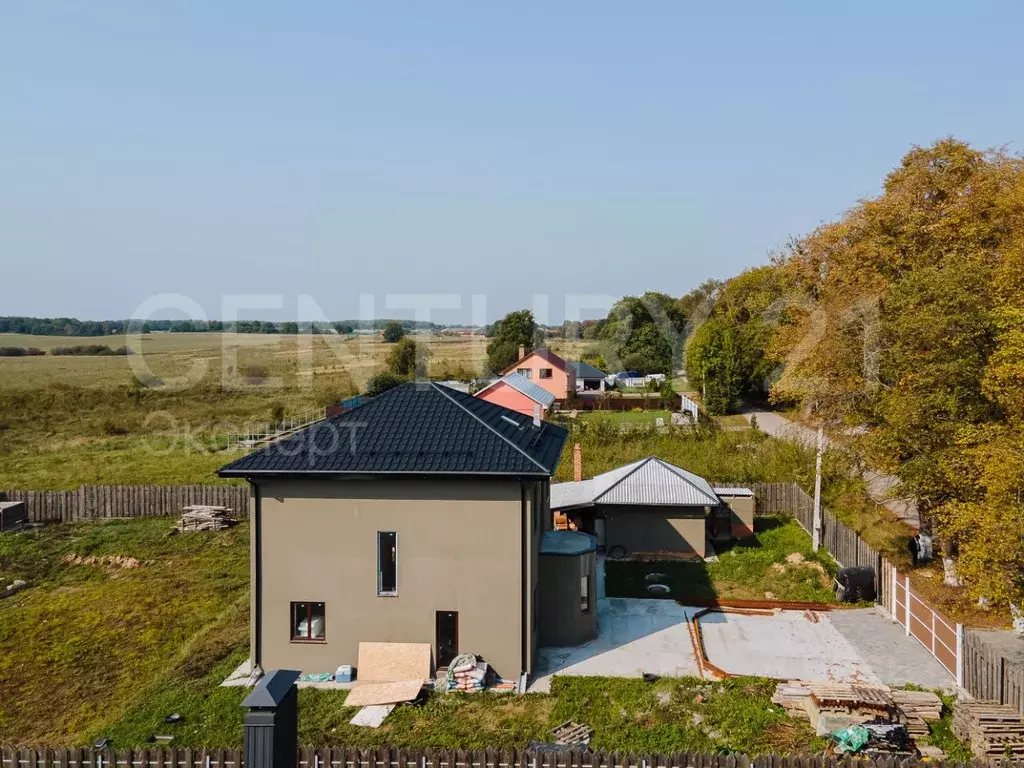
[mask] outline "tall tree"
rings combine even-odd
[[[398,343],[406,334],[406,329],[399,321],[391,321],[384,327],[383,334],[383,340],[388,343]]]
[[[497,374],[509,367],[518,359],[519,348],[523,347],[527,352],[533,350],[537,328],[532,312],[528,310],[512,311],[491,326],[489,334],[490,340],[487,346],[487,365],[490,372]]]

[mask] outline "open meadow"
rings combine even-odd
[[[229,435],[257,425],[319,409],[359,392],[370,377],[382,369],[390,346],[377,335],[328,336],[203,333],[154,333],[134,336],[67,337],[0,334],[0,346],[33,347],[46,351],[59,346],[98,344],[129,347],[135,354],[124,356],[62,356],[0,357],[0,488],[72,489],[81,484],[167,484],[217,482],[213,472],[231,457],[223,451]],[[429,348],[431,377],[464,379],[483,374],[487,341],[485,337],[415,334]],[[582,344],[554,340],[551,347],[560,354],[575,358],[582,350]]]

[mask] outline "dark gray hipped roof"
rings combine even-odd
[[[570,364],[575,370],[578,379],[601,379],[606,378],[606,374],[588,363],[581,361],[572,361]]]
[[[402,474],[551,476],[557,466],[567,435],[566,429],[543,421],[537,428],[530,417],[432,382],[410,382],[388,391],[356,408],[320,422],[222,467],[217,473],[223,477],[247,477],[263,475]]]

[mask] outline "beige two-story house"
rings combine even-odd
[[[539,634],[538,586],[543,534],[552,528],[548,487],[566,440],[566,430],[434,383],[408,383],[222,467],[221,477],[246,478],[251,484],[251,661],[263,669],[282,668],[329,672],[344,664],[356,664],[359,641],[431,643],[435,667],[443,667],[460,651],[482,655],[503,678],[532,673]],[[569,595],[565,620],[574,623],[588,599]],[[585,574],[576,590],[594,594]]]

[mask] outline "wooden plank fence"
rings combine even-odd
[[[873,758],[821,755],[748,755],[689,752],[669,754],[627,754],[598,751],[537,752],[528,750],[504,749],[465,750],[400,748],[383,747],[371,749],[301,747],[297,754],[297,768],[918,768],[919,759]],[[83,749],[30,749],[0,748],[0,768],[244,768],[243,751],[238,749],[194,749],[156,747],[140,749],[105,750]],[[1005,761],[962,763],[929,760],[935,768],[998,765],[1004,768],[1021,768],[1024,763]]]
[[[963,632],[962,651],[963,685],[975,698],[994,701],[1017,708],[1024,717],[1024,665],[1019,660],[1009,659],[986,639],[990,632],[968,629]]]
[[[236,516],[247,516],[250,491],[248,485],[185,485],[171,486],[149,485],[84,485],[72,491],[0,490],[0,501],[25,501],[30,522],[71,522],[107,518],[128,518],[179,515],[183,507],[195,504],[206,504],[230,507]]]

